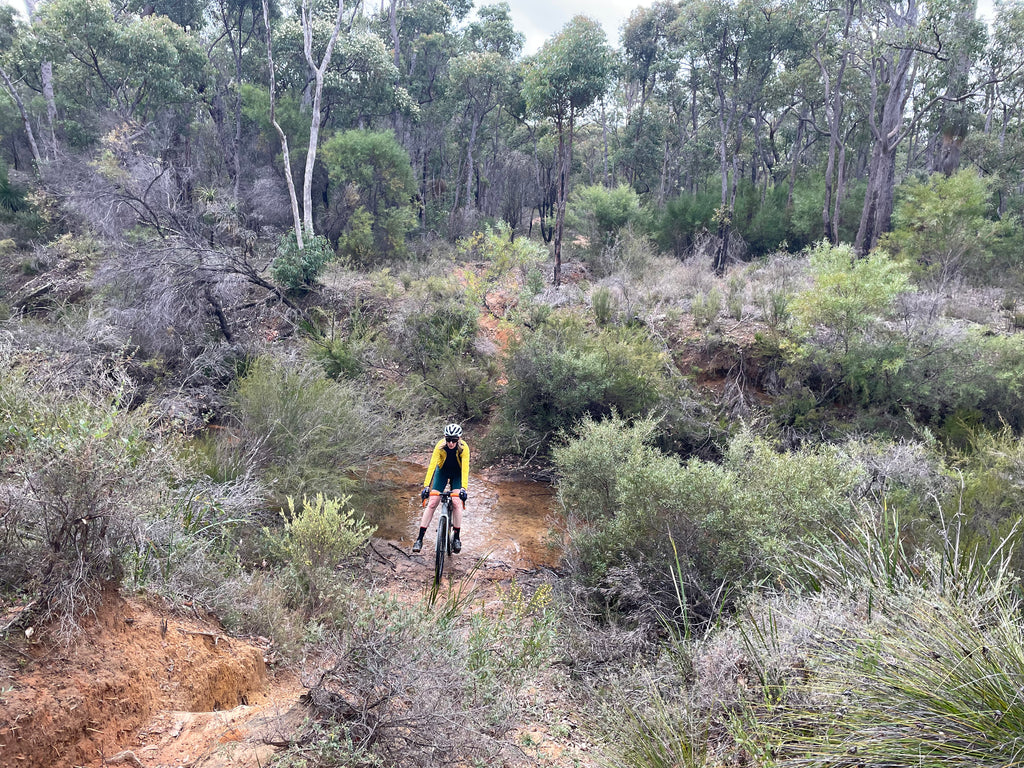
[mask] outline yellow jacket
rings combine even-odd
[[[423,485],[427,487],[431,487],[435,470],[444,464],[448,453],[445,439],[441,439],[434,447]],[[465,441],[460,439],[456,451],[456,459],[461,471],[461,484],[463,489],[468,488],[469,463],[469,448]]]

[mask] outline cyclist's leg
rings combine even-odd
[[[420,525],[421,529],[429,527],[434,513],[440,500],[440,493],[445,488],[446,479],[441,474],[440,470],[435,470],[434,476],[432,482],[429,498],[427,505],[421,517]]]
[[[452,526],[458,534],[461,527],[463,508],[463,503],[457,492],[462,489],[461,478],[457,477],[450,478],[452,495]]]

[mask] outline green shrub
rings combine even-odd
[[[721,294],[716,287],[712,287],[707,293],[700,293],[692,300],[691,309],[695,327],[702,329],[711,328],[716,324],[718,316],[721,310],[722,299]]]
[[[338,253],[348,256],[361,265],[373,264],[383,259],[405,256],[407,248],[405,238],[414,227],[416,220],[411,201],[418,195],[417,186],[408,154],[390,131],[351,130],[337,133],[324,142],[320,156],[327,170],[330,183],[328,209],[324,216],[327,237],[338,240]]]
[[[301,507],[297,512],[293,497],[288,497],[288,512],[282,513],[283,527],[278,536],[281,554],[290,562],[303,568],[334,568],[338,563],[361,549],[373,534],[374,527],[367,524],[362,517],[357,515],[348,503],[350,497],[328,498],[318,493],[313,499],[303,498]]]
[[[460,421],[472,421],[484,419],[493,404],[495,393],[493,381],[496,376],[486,367],[474,364],[468,355],[457,357],[452,356],[433,360],[424,377],[427,398],[434,404],[435,412],[445,414],[447,418],[453,418]]]
[[[401,424],[393,417],[392,406],[379,394],[348,381],[329,381],[318,366],[300,363],[284,363],[261,357],[253,362],[244,376],[237,381],[232,397],[233,415],[237,427],[228,454],[245,456],[249,468],[263,470],[280,496],[322,492],[329,495],[341,495],[352,483],[344,475],[344,470],[374,454],[394,451],[402,439]]]
[[[456,246],[456,252],[460,259],[485,262],[486,268],[481,281],[485,287],[500,283],[506,275],[517,273],[521,281],[526,282],[531,271],[540,269],[548,257],[547,249],[542,245],[525,237],[515,238],[509,225],[504,220],[493,227],[489,226],[465,238],[459,240]]]
[[[795,545],[820,540],[849,516],[849,498],[861,477],[859,467],[848,456],[829,448],[786,453],[775,452],[763,441],[745,433],[733,438],[722,465],[693,458],[684,464],[654,449],[654,424],[646,419],[630,424],[615,416],[600,422],[584,418],[568,441],[554,450],[553,457],[558,473],[560,498],[570,520],[570,555],[581,576],[590,584],[602,584],[618,570],[630,569],[653,600],[671,607],[677,589],[669,570],[678,567],[695,611],[706,619],[723,606],[707,602],[725,584],[732,602],[748,587],[796,569]]]
[[[270,269],[273,278],[281,285],[291,290],[301,290],[314,285],[325,267],[336,256],[327,238],[317,236],[305,243],[303,249],[299,250],[293,230],[282,234],[278,245],[277,256],[272,263]]]
[[[741,182],[735,206],[733,224],[747,245],[750,257],[759,258],[778,250],[787,250],[787,238],[791,229],[789,221],[791,213],[787,205],[788,186],[783,184],[773,185],[765,197],[762,190],[753,186],[749,181]]]
[[[714,194],[704,193],[695,196],[684,194],[667,202],[664,209],[655,226],[655,238],[662,249],[673,253],[680,258],[687,255],[697,233],[713,226],[713,219],[716,208],[720,201]]]
[[[526,333],[509,348],[505,367],[508,383],[500,401],[503,417],[509,424],[521,424],[533,435],[532,442],[572,426],[580,418],[587,415],[597,418],[617,412],[626,417],[643,414],[660,401],[666,380],[663,354],[640,328],[609,327],[594,334],[572,316],[553,317],[532,333]]]
[[[961,275],[977,277],[987,275],[993,260],[993,246],[1005,229],[995,220],[989,204],[990,183],[973,169],[966,169],[949,176],[937,172],[923,182],[911,177],[899,187],[893,217],[893,229],[883,237],[881,245],[909,267],[943,283]]]
[[[600,326],[605,326],[611,323],[617,313],[618,308],[616,299],[609,288],[602,286],[597,288],[592,292],[591,299],[591,304],[595,317],[596,322]]]
[[[589,185],[575,188],[568,201],[566,223],[588,240],[590,249],[597,252],[613,243],[621,231],[633,224],[643,226],[646,217],[638,194],[630,186],[622,185],[610,189],[602,185]]]
[[[478,321],[479,311],[475,305],[461,300],[457,294],[447,292],[428,297],[418,309],[414,309],[403,318],[395,339],[396,356],[412,366],[425,376],[432,370],[440,370],[455,364],[470,356],[479,330]]]
[[[318,494],[312,498],[304,498],[298,511],[292,497],[287,497],[287,510],[281,513],[283,524],[280,529],[264,528],[268,558],[295,573],[297,585],[305,599],[297,601],[300,607],[313,610],[323,604],[330,593],[336,567],[341,561],[359,551],[369,540],[375,529],[353,510],[349,503],[349,497],[331,498]]]
[[[342,323],[333,316],[314,309],[310,314],[310,319],[302,322],[301,326],[313,344],[313,356],[321,363],[327,376],[332,379],[347,378],[356,379],[366,370],[369,358],[374,355],[380,343],[380,336],[374,318],[365,312],[361,302],[359,301]]]
[[[998,549],[1009,535],[1017,533],[1021,511],[1024,507],[1024,442],[1006,427],[997,432],[991,432],[981,428],[967,429],[968,442],[964,449],[955,453],[951,462],[959,474],[960,484],[959,493],[947,493],[942,499],[947,518],[962,520],[965,545],[978,549],[981,557],[986,559]],[[1024,553],[1018,545],[1012,554],[1010,561],[1016,573],[1024,577]]]
[[[897,296],[909,289],[909,279],[905,270],[895,263],[883,252],[876,250],[866,257],[858,258],[851,246],[844,244],[836,247],[823,240],[808,251],[814,286],[795,295],[790,305],[799,330],[809,334],[820,326],[836,336],[838,344],[845,350],[878,321],[880,317],[890,310]]]

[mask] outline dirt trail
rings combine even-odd
[[[168,606],[110,594],[96,617],[87,623],[83,640],[67,652],[29,639],[9,642],[0,656],[0,767],[97,768],[108,764],[150,768],[252,768],[266,764],[309,714],[302,697],[305,690],[297,672],[274,668],[269,640],[262,638],[231,638],[213,617],[202,615],[191,606]],[[451,579],[471,579],[476,598],[486,604],[494,598],[497,585],[507,586],[514,576],[524,586],[551,577],[550,562],[551,549],[531,544],[526,551],[508,538],[507,521],[495,513],[497,499],[503,497],[521,508],[522,495],[496,477],[477,484],[474,515],[474,534],[462,555],[451,558]],[[559,689],[540,687],[529,690],[530,710],[538,715],[513,735],[530,765],[591,765],[591,747],[580,740]],[[422,600],[432,576],[432,558],[411,553],[405,529],[395,536],[375,538],[366,551],[366,576],[377,586],[411,602]],[[396,516],[400,528],[417,524],[401,501]],[[540,524],[529,536],[537,538]]]

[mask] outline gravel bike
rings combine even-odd
[[[438,587],[441,581],[446,557],[452,553],[452,546],[453,532],[451,524],[452,501],[451,496],[451,491],[445,491],[440,494],[440,502],[438,506],[439,517],[435,545],[435,567],[434,586]]]

